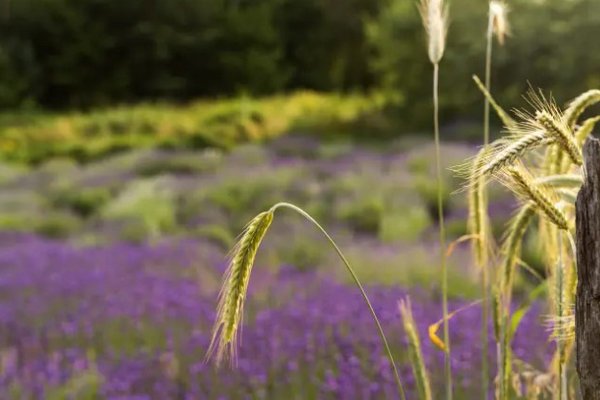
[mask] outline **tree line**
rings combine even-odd
[[[423,50],[424,40],[413,0],[0,0],[0,107],[11,108],[33,105],[48,108],[86,108],[110,104],[154,100],[181,101],[199,97],[227,96],[236,94],[263,95],[302,88],[338,92],[384,90],[397,96],[400,109],[417,125],[427,114],[430,68]],[[511,10],[512,35],[503,48],[497,47],[495,52],[494,89],[500,100],[508,104],[517,104],[528,83],[550,89],[564,99],[588,88],[600,86],[600,2],[596,0],[507,0]],[[477,103],[479,96],[471,81],[471,74],[482,72],[487,8],[487,0],[454,0],[445,71],[442,105],[445,113],[463,113]]]

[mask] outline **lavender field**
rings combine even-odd
[[[600,88],[600,0],[0,0],[0,400],[600,400],[600,260]]]
[[[227,266],[227,255],[238,233],[252,216],[281,200],[293,201],[317,216],[344,249],[364,283],[390,341],[410,398],[418,397],[407,353],[408,347],[397,302],[410,295],[427,367],[431,372],[434,392],[443,393],[443,353],[428,340],[427,327],[441,318],[434,193],[431,143],[406,138],[381,146],[347,142],[320,142],[310,137],[291,135],[264,145],[243,145],[226,154],[215,150],[195,151],[138,150],[82,166],[58,158],[28,169],[5,165],[0,170],[0,395],[2,399],[396,399],[398,395],[389,364],[360,293],[350,286],[341,264],[312,227],[290,213],[275,222],[259,252],[249,290],[237,367],[233,369],[205,362],[222,274]],[[481,390],[481,308],[474,304],[451,319],[452,359],[456,399],[477,398]],[[546,305],[537,302],[526,314],[513,343],[513,356],[533,371],[547,369],[555,347],[545,327]],[[451,255],[449,276],[450,310],[456,310],[479,298],[479,278],[467,244],[460,244]],[[448,232],[454,240],[465,233],[466,202],[463,194],[446,190]],[[509,197],[493,187],[491,217],[500,231],[514,206]],[[444,146],[446,167],[456,165],[473,153],[473,147],[455,144]],[[536,281],[523,278],[516,283],[515,307],[524,300]],[[535,269],[540,257],[534,246],[524,246],[524,256]],[[495,344],[490,324],[490,364],[495,365]],[[459,187],[459,180],[447,171],[447,187]]]

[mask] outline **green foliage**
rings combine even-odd
[[[386,285],[398,285],[404,287],[420,287],[439,291],[439,267],[436,262],[438,255],[432,251],[430,246],[421,244],[398,247],[384,247],[375,250],[372,246],[363,246],[359,243],[348,246],[347,256],[351,263],[357,266],[357,272],[361,278],[369,282]],[[477,299],[480,295],[479,285],[475,275],[471,274],[465,266],[469,265],[468,257],[463,250],[459,249],[449,258],[448,281],[449,297],[454,298],[460,298]]]
[[[38,163],[53,157],[61,156],[85,162],[129,149],[156,148],[178,149],[182,148],[203,149],[207,147],[228,149],[240,143],[261,141],[277,137],[294,130],[308,130],[318,134],[335,131],[347,132],[351,130],[353,122],[365,114],[376,112],[385,105],[386,99],[379,94],[344,96],[303,91],[286,96],[255,98],[243,96],[226,100],[210,101],[200,101],[183,106],[172,106],[152,104],[113,108],[84,113],[74,112],[62,115],[46,114],[22,114],[17,120],[8,115],[0,116],[0,158],[28,163]],[[202,161],[182,160],[173,160],[171,165],[161,164],[171,171],[185,169],[203,169]],[[142,173],[153,174],[162,167],[150,161],[150,165],[141,164]],[[206,167],[210,169],[210,160],[206,160]],[[162,162],[167,163],[168,155]]]
[[[380,224],[379,234],[379,238],[385,242],[402,241],[416,241],[431,224],[430,216],[424,208],[414,204],[405,206],[396,210],[386,210],[385,214]]]
[[[57,207],[69,209],[78,215],[85,218],[92,215],[106,204],[111,199],[112,195],[111,191],[105,187],[95,187],[83,188],[70,187],[58,190],[51,198],[52,203]]]
[[[600,16],[597,0],[546,0],[542,1],[512,0],[508,2],[511,12],[509,16],[512,34],[508,37],[504,47],[496,46],[494,50],[493,91],[500,104],[522,104],[521,96],[528,81],[535,87],[547,87],[567,98],[574,97],[582,91],[600,86],[597,70],[600,63],[600,54],[588,50],[594,48],[594,38],[600,34]],[[375,52],[368,62],[378,78],[379,85],[398,96],[402,103],[398,111],[405,118],[403,129],[411,127],[429,128],[431,124],[430,95],[431,67],[424,51],[425,41],[414,1],[388,0],[383,2],[377,17],[368,20],[366,27],[368,42]],[[447,119],[453,116],[480,118],[482,97],[470,79],[473,72],[483,76],[484,65],[487,1],[453,0],[451,24],[441,77],[440,100],[443,113]],[[499,119],[492,119],[494,125],[500,125]]]
[[[221,163],[223,158],[221,152],[217,150],[207,150],[199,154],[192,152],[186,154],[176,153],[158,154],[154,157],[143,160],[135,167],[137,174],[145,177],[149,177],[167,174],[186,175],[191,175],[209,172],[214,172]]]
[[[414,183],[416,191],[424,202],[431,218],[437,220],[438,216],[437,213],[438,191],[437,183],[429,177],[421,176],[417,176]],[[451,191],[448,185],[444,183],[442,187],[442,199],[445,213],[449,212],[449,203]]]
[[[364,196],[366,197],[348,203],[341,206],[338,212],[339,218],[357,232],[366,233],[377,234],[380,229],[382,220],[386,211],[383,201],[381,197],[373,196]]]
[[[32,227],[35,226],[35,217],[29,214],[23,213],[0,213],[0,230],[5,231],[11,231],[26,232],[31,231]]]
[[[202,224],[192,231],[195,236],[206,239],[219,245],[223,250],[227,250],[234,247],[236,238],[234,234],[222,224]]]
[[[271,93],[292,88],[310,88],[318,90],[331,90],[364,87],[373,81],[366,62],[369,50],[365,42],[362,21],[365,15],[375,15],[379,1],[353,0],[345,2],[344,6],[321,0],[272,0],[250,1],[206,0],[158,0],[151,3],[141,0],[131,0],[124,3],[96,0],[22,0],[11,3],[10,17],[2,17],[0,24],[0,106],[28,105],[32,100],[46,106],[72,106],[83,107],[144,99],[181,99],[245,92],[255,94]]]
[[[126,222],[126,236],[137,239],[139,237],[151,238],[176,229],[176,214],[173,197],[165,186],[166,182],[158,179],[136,180],[130,184],[113,200],[107,204],[101,211],[102,217],[106,219]]]
[[[98,397],[103,381],[103,377],[101,373],[95,369],[93,370],[87,370],[76,373],[63,385],[47,389],[46,396],[47,400],[61,400],[71,398],[75,398],[83,400],[92,400]]]
[[[331,254],[326,244],[318,240],[318,236],[312,231],[303,227],[299,227],[297,223],[293,223],[290,219],[289,223],[281,224],[279,231],[272,234],[270,239],[272,243],[269,247],[269,260],[276,265],[289,265],[300,271],[305,271],[318,269],[327,263],[331,262]],[[289,240],[289,235],[293,235],[294,240]]]
[[[41,235],[52,238],[59,239],[67,238],[77,232],[82,224],[80,219],[69,213],[59,212],[55,212],[48,215],[44,215],[35,225],[35,232]]]
[[[336,2],[321,0],[272,0],[250,1],[206,0],[156,0],[150,5],[141,0],[131,0],[125,3],[96,0],[21,0],[11,2],[11,14],[0,22],[0,106],[30,109],[33,104],[54,108],[74,107],[85,108],[149,100],[172,101],[246,93],[253,96],[303,89],[349,93],[377,87],[392,95],[398,104],[389,111],[402,117],[401,131],[430,127],[429,85],[431,69],[424,51],[424,37],[414,2],[402,0],[348,0],[341,6]],[[568,98],[585,89],[600,85],[596,72],[600,61],[600,55],[591,51],[600,32],[600,17],[596,0],[512,0],[510,4],[512,32],[504,47],[497,46],[494,52],[494,92],[501,104],[518,104],[526,81],[537,87],[551,87]],[[441,104],[444,117],[479,118],[481,97],[470,79],[472,73],[483,74],[487,3],[468,0],[454,0],[453,14],[442,78]],[[116,135],[131,125],[127,119],[114,117],[87,126],[89,133],[109,130]],[[190,146],[202,147],[212,144],[211,130],[195,130],[185,138]],[[104,151],[127,148],[131,141],[112,142]],[[152,124],[143,124],[135,129],[151,136],[156,126]],[[172,136],[162,144],[176,147],[180,142]],[[70,154],[78,158],[82,147],[73,147]],[[45,153],[42,145],[37,151],[42,157]]]

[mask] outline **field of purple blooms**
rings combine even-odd
[[[349,285],[342,266],[312,227],[293,216],[276,221],[261,250],[251,280],[237,368],[217,368],[205,359],[221,276],[227,264],[226,255],[240,229],[254,215],[277,201],[287,200],[305,207],[331,231],[358,271],[386,331],[409,391],[408,399],[416,395],[397,303],[409,294],[435,390],[442,391],[443,354],[427,340],[427,327],[442,317],[438,289],[433,203],[431,145],[406,139],[379,149],[346,143],[320,144],[306,138],[289,137],[264,146],[243,146],[229,153],[150,150],[129,153],[84,166],[65,160],[55,160],[28,170],[3,165],[0,172],[0,398],[11,399],[393,399],[397,398],[395,383],[370,315],[356,289]],[[456,315],[450,323],[457,399],[477,398],[480,388],[480,309],[475,305]],[[536,303],[523,320],[513,346],[515,356],[539,369],[549,362],[553,347],[544,328],[544,308]],[[451,310],[476,300],[479,286],[466,246],[459,246],[450,259]],[[449,227],[454,239],[464,233],[465,196],[447,192]],[[473,152],[469,146],[452,145],[445,148],[447,166],[456,165]],[[493,216],[501,220],[510,213],[511,206],[498,192]],[[528,259],[533,267],[537,256],[530,248]],[[448,173],[448,186],[457,187],[457,181]]]

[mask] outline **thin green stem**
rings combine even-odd
[[[507,376],[511,373],[508,371],[510,358],[510,341],[508,337],[508,325],[510,317],[510,306],[503,305],[503,309],[502,322],[500,326],[500,331],[498,347],[498,379],[499,391],[498,400],[508,400],[509,397],[508,392],[509,389],[507,383],[508,383]]]
[[[493,17],[490,12],[487,34],[486,64],[485,65],[485,86],[488,92],[491,93],[491,69],[492,59],[493,37]],[[490,102],[487,96],[485,100],[484,111],[484,145],[489,145],[490,136]]]
[[[564,301],[563,297],[564,289],[563,287],[564,283],[564,270],[563,249],[562,230],[557,230],[558,237],[559,257],[557,265],[556,275],[557,285],[556,289],[557,293],[557,319],[559,324],[562,324],[563,314],[563,307]],[[565,357],[565,345],[561,336],[561,332],[557,337],[558,367],[558,392],[560,400],[567,400],[566,375],[566,370],[564,362]]]
[[[485,264],[481,266],[482,270],[482,316],[481,335],[482,357],[482,398],[486,399],[488,395],[489,386],[488,382],[489,378],[489,364],[488,360],[489,352],[489,347],[488,343],[489,339],[488,325],[489,315],[489,293],[490,295],[488,266],[487,259]]]
[[[400,377],[391,349],[382,327],[373,307],[366,293],[355,272],[340,249],[332,238],[319,223],[306,212],[293,204],[282,202],[272,207],[271,211],[274,212],[279,208],[288,208],[298,213],[310,222],[314,224],[323,234],[332,246],[344,264],[347,270],[350,274],[354,282],[360,291],[363,298],[371,314],[376,325],[382,342],[392,367],[399,393],[402,400],[406,400],[404,389]]]
[[[489,354],[488,341],[489,298],[490,289],[489,284],[487,257],[486,256],[484,265],[480,266],[482,269],[482,324],[481,328],[482,362],[482,399],[488,398],[489,384],[489,365],[488,358]],[[493,16],[490,11],[487,32],[487,43],[485,69],[485,84],[487,92],[491,92],[491,72],[492,56],[493,34]],[[484,146],[488,146],[490,138],[490,101],[486,96],[484,106],[484,132],[483,136]],[[487,213],[487,191],[484,187],[483,194],[484,198],[482,200],[486,206]]]
[[[446,349],[444,366],[446,387],[446,399],[452,400],[453,394],[452,386],[451,355],[449,333],[448,304],[447,270],[446,249],[446,237],[444,219],[443,194],[443,179],[441,161],[439,125],[439,63],[434,64],[433,78],[434,128],[435,150],[437,178],[437,201],[439,228],[440,261],[442,272],[442,296],[444,343]]]

